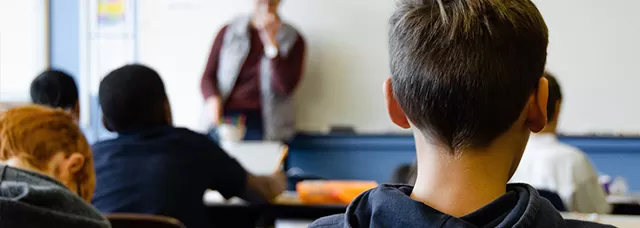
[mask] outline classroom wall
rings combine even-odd
[[[284,19],[299,29],[306,39],[308,53],[304,76],[295,96],[298,130],[327,132],[334,125],[351,126],[360,133],[372,133],[381,134],[400,131],[386,117],[381,87],[383,81],[389,74],[387,44],[388,19],[394,8],[393,0],[306,0],[302,1],[284,1],[280,11]],[[565,100],[559,128],[561,132],[574,135],[597,134],[640,134],[640,109],[635,100],[640,71],[637,65],[637,55],[640,51],[640,29],[635,26],[640,20],[640,14],[635,13],[640,5],[640,1],[619,0],[612,4],[605,4],[600,0],[534,0],[545,19],[549,28],[548,68],[555,73],[564,89]],[[198,125],[197,111],[202,105],[198,84],[214,37],[220,27],[234,16],[251,10],[253,0],[139,0],[139,46],[140,60],[158,70],[165,80],[174,110],[175,123],[184,126]]]
[[[46,52],[47,54],[46,13],[45,0],[22,0],[18,1],[0,1],[0,102],[16,102],[21,103],[30,101],[29,88],[32,79],[41,71],[46,67],[47,63]]]
[[[412,162],[415,156],[412,137],[404,135],[340,135],[300,134],[292,143],[292,148],[289,159],[291,167],[299,167],[309,173],[335,179],[368,179],[383,182],[389,179],[392,171],[399,164]],[[635,167],[640,163],[640,138],[564,137],[563,141],[581,148],[586,152],[601,172],[616,176],[624,176],[630,182],[631,190],[640,191],[640,175]],[[51,0],[51,22],[51,62],[53,66],[67,71],[75,75],[80,75],[79,54],[80,50],[79,33],[79,1],[69,0]],[[91,141],[97,140],[97,133],[106,134],[106,131],[88,131]],[[96,98],[92,97],[93,110],[98,110]]]

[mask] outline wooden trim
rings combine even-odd
[[[129,222],[148,222],[151,224],[163,224],[174,227],[179,228],[185,228],[185,226],[178,220],[174,218],[166,216],[156,215],[145,214],[123,213],[112,213],[110,214],[106,214],[105,217],[112,222],[116,221]]]

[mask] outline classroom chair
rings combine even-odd
[[[106,217],[110,222],[113,228],[186,228],[181,222],[174,218],[162,216],[154,215],[140,214],[118,213],[108,214],[107,213]]]

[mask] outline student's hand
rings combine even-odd
[[[212,125],[215,126],[219,125],[223,115],[223,108],[221,99],[219,97],[213,96],[215,97],[211,97],[212,101],[209,103],[211,103],[212,115],[211,117]]]
[[[276,37],[282,23],[276,14],[267,13],[266,14],[260,15],[255,18],[254,24],[259,31],[260,37],[265,45],[271,45],[277,48],[278,46]]]
[[[266,200],[271,201],[275,200],[276,198],[286,190],[286,185],[287,179],[285,174],[281,171],[278,172],[270,176],[263,176],[265,182],[263,187],[264,189],[263,196]]]
[[[285,191],[287,186],[287,177],[284,171],[282,170],[277,171],[279,172],[274,173],[271,177],[271,182],[270,186],[271,190],[275,195],[273,198],[277,197]]]
[[[267,201],[272,201],[283,192],[286,188],[286,175],[282,172],[278,172],[270,176],[255,176],[251,174],[248,175],[248,187],[251,191],[256,193],[263,199]]]

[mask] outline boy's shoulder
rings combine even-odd
[[[152,146],[156,147],[165,144],[169,147],[182,146],[203,148],[206,150],[210,150],[218,148],[217,144],[207,136],[185,128],[169,127],[160,128],[147,130],[134,133],[120,134],[115,138],[99,141],[92,145],[92,149],[94,152],[103,150],[110,151],[115,149],[118,150],[133,145],[138,147],[145,146]]]
[[[344,223],[345,221],[345,214],[335,214],[337,215],[333,215],[321,218],[313,222],[309,227],[310,228],[339,228],[346,227]]]
[[[206,140],[210,141],[210,140],[209,136],[194,131],[187,128],[174,127],[172,130],[175,134],[179,134],[186,137],[193,139],[202,140]]]
[[[345,214],[336,214],[338,215],[333,215],[321,218],[312,223],[308,228],[337,228],[350,227],[345,225]],[[615,226],[597,223],[585,221],[573,220],[565,220],[565,224],[567,228],[615,228]]]

